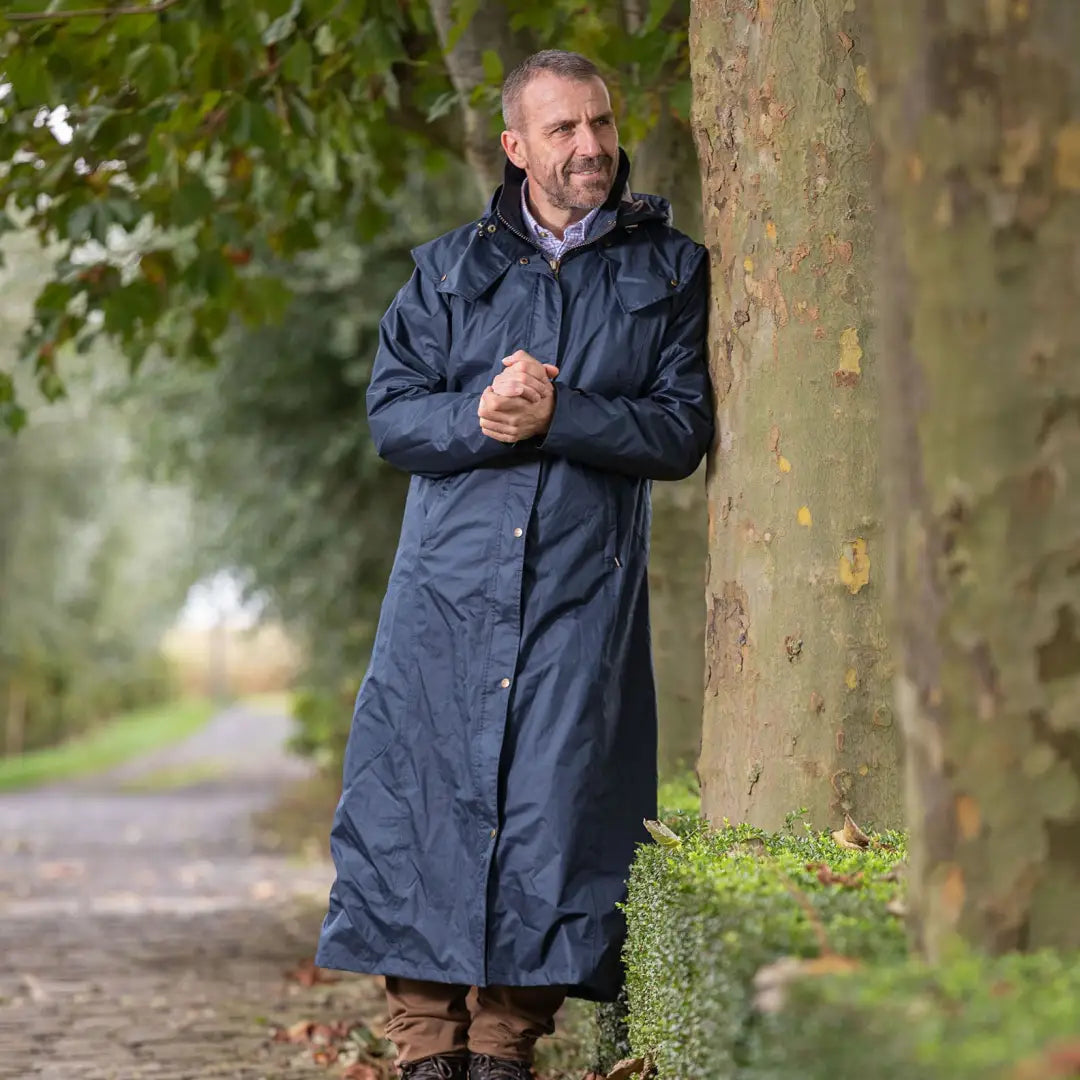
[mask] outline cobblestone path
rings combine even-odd
[[[332,1080],[341,1070],[314,1065],[309,1048],[270,1041],[271,1027],[310,1019],[325,1022],[362,1016],[377,1022],[382,1002],[378,980],[360,977],[306,987],[285,975],[312,952],[331,876],[330,865],[259,852],[250,824],[252,814],[272,804],[286,783],[304,775],[304,767],[282,751],[289,720],[253,709],[235,708],[223,713],[187,742],[95,779],[0,795],[0,1078],[8,1080],[180,1080],[217,1077],[233,1080]],[[170,769],[204,778],[184,786],[155,791],[153,778]]]

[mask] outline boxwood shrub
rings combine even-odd
[[[660,1080],[985,1080],[1039,1080],[1080,1075],[1080,957],[1043,953],[991,959],[963,953],[933,970],[908,958],[903,924],[886,910],[904,888],[896,867],[905,854],[902,834],[884,834],[865,850],[843,849],[827,834],[813,834],[791,821],[786,833],[774,836],[743,825],[711,831],[702,820],[681,815],[666,819],[682,836],[680,847],[643,846],[633,867],[626,910],[629,931],[626,951],[629,1036],[633,1052],[653,1059]],[[783,957],[815,958],[824,951],[859,961],[851,973],[800,977],[784,983],[779,1000],[763,1001],[754,976]]]
[[[760,1017],[753,1006],[755,973],[783,956],[815,957],[825,948],[842,955],[882,961],[900,959],[906,951],[902,922],[885,910],[900,888],[894,868],[905,854],[903,836],[889,833],[867,850],[843,849],[827,834],[813,834],[795,823],[785,834],[768,834],[748,826],[731,826],[712,832],[702,820],[683,815],[671,822],[682,835],[681,847],[642,846],[632,869],[627,903],[628,940],[625,951],[630,1040],[635,1052],[653,1054],[660,1076],[674,1080],[715,1080],[736,1075]]]

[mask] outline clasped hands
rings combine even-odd
[[[554,390],[551,383],[558,373],[558,368],[553,365],[541,363],[524,350],[519,349],[502,361],[504,369],[483,393],[478,408],[481,430],[489,437],[504,443],[515,443],[546,432],[550,423],[554,407]]]

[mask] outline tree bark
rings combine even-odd
[[[890,531],[897,538],[890,572],[898,666],[897,709],[907,748],[913,926],[918,942],[935,959],[957,935],[987,950],[1080,945],[1075,908],[1080,882],[1080,205],[1080,9],[1073,0],[896,4],[883,0],[874,6],[875,28],[883,47],[872,75],[880,93],[882,346],[890,405],[885,458]]]
[[[702,171],[705,236],[712,258],[711,367],[717,400],[719,440],[710,462],[704,731],[700,770],[706,815],[776,828],[788,812],[805,806],[815,827],[838,823],[847,811],[862,825],[897,826],[902,822],[899,742],[891,705],[891,670],[884,626],[881,516],[878,493],[878,364],[871,300],[870,135],[865,0],[694,0],[690,31],[694,102],[693,124]]]

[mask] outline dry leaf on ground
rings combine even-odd
[[[311,958],[304,958],[295,967],[285,972],[285,978],[296,982],[305,987],[311,987],[317,984],[340,982],[341,976],[330,971],[316,966]]]
[[[841,847],[861,850],[867,848],[871,841],[869,836],[862,831],[849,815],[845,815],[844,829],[831,832],[832,837]]]
[[[645,1058],[639,1058],[624,1059],[617,1063],[607,1074],[606,1080],[629,1080],[630,1077],[643,1075],[646,1068]]]
[[[836,884],[846,887],[852,888],[861,886],[864,882],[864,875],[862,871],[851,874],[844,874],[836,872],[824,862],[806,863],[806,869],[815,873],[820,883],[826,885]]]

